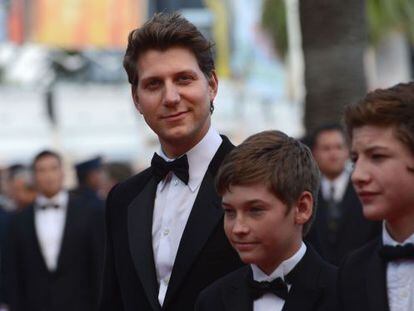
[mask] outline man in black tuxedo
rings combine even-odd
[[[308,231],[311,225],[315,207],[313,198],[317,193],[319,181],[319,171],[308,148],[281,132],[275,131],[266,131],[251,136],[232,151],[223,163],[217,177],[218,192],[223,196],[224,228],[229,241],[239,254],[243,262],[250,265],[241,268],[217,281],[202,292],[196,306],[196,311],[265,311],[269,310],[278,311],[286,310],[293,311],[333,311],[337,309],[336,284],[336,268],[325,261],[308,245],[303,244],[302,238]]]
[[[153,156],[151,167],[114,187],[108,196],[106,209],[107,241],[101,311],[125,310],[193,310],[196,298],[200,291],[218,278],[242,266],[237,253],[233,250],[224,235],[220,199],[214,188],[214,177],[223,158],[234,147],[227,138],[219,135],[211,125],[211,115],[218,85],[210,44],[196,27],[178,14],[167,14],[161,13],[154,16],[140,28],[131,32],[124,60],[124,66],[127,72],[135,106],[158,137],[161,149]]]
[[[326,260],[335,265],[339,265],[345,256],[353,250],[362,246],[367,242],[380,235],[381,229],[381,223],[368,220],[363,216],[361,203],[355,191],[350,179],[350,170],[346,166],[349,156],[349,151],[344,132],[341,126],[334,124],[328,124],[320,127],[314,131],[311,141],[311,148],[322,174],[320,189],[318,195],[318,207],[315,222],[307,239]]]
[[[383,221],[382,235],[354,252],[345,259],[340,268],[339,279],[339,292],[342,311],[391,311],[400,310],[407,311],[414,310],[414,113],[414,82],[404,84],[399,84],[388,89],[379,89],[369,93],[357,104],[345,108],[345,122],[352,141],[351,156],[354,163],[354,170],[352,174],[352,181],[363,205],[364,216],[371,220]]]
[[[63,171],[62,160],[57,153],[50,151],[43,151],[36,156],[33,162],[33,173],[38,194],[34,204],[14,215],[9,226],[8,238],[10,243],[6,251],[7,289],[11,311],[87,311],[96,310],[98,301],[99,288],[103,257],[104,237],[104,220],[103,209],[93,208],[78,197],[69,193],[63,187]]]

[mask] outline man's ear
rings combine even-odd
[[[299,225],[303,225],[308,222],[311,218],[313,213],[313,204],[314,202],[312,194],[308,191],[307,191],[302,192],[302,193],[297,201],[295,208],[295,223]]]
[[[209,79],[208,77],[209,91],[209,96],[210,102],[214,101],[215,98],[217,94],[218,88],[218,79],[215,71],[214,69],[211,73]]]
[[[140,108],[137,92],[136,90],[137,86],[131,85],[131,93],[133,100],[135,108],[142,114],[141,107]]]

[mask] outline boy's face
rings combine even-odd
[[[224,220],[224,227],[227,237],[234,248],[235,248],[243,262],[249,264],[255,264],[266,273],[270,274],[284,260],[293,255],[300,245],[302,237],[302,225],[298,219],[298,209],[294,206],[287,214],[287,206],[281,201],[262,184],[254,184],[256,185],[236,186],[231,186],[229,191],[224,194],[222,204],[225,213]]]
[[[195,55],[190,50],[180,47],[173,47],[164,51],[154,50],[149,50],[140,56],[137,63],[137,69],[139,76],[137,88],[133,92],[134,101],[137,108],[153,131],[158,135],[160,142],[167,155],[174,157],[186,152],[201,140],[208,130],[210,123],[210,103],[216,96],[218,83],[214,71],[208,80],[198,65]]]
[[[414,157],[407,147],[396,138],[393,127],[381,127],[370,125],[366,125],[353,130],[352,147],[351,157],[354,163],[354,170],[352,176],[352,180],[363,206],[364,215],[369,219],[374,220],[386,220],[391,222],[414,214],[414,172],[408,170],[407,167],[414,167]]]

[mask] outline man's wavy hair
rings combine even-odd
[[[164,51],[172,47],[183,47],[189,49],[193,53],[197,60],[199,66],[204,75],[209,79],[212,73],[215,68],[212,49],[213,44],[205,38],[199,30],[191,23],[176,12],[174,13],[157,13],[140,28],[133,30],[129,35],[128,40],[128,44],[124,58],[123,65],[128,76],[128,81],[133,87],[137,87],[138,81],[137,63],[139,56],[147,51],[152,49]]]

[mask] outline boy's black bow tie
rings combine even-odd
[[[170,162],[166,161],[155,153],[152,159],[151,164],[156,181],[159,182],[164,179],[167,174],[171,171],[181,180],[186,184],[188,184],[189,178],[189,167],[187,157],[186,155],[183,156]]]
[[[414,244],[410,243],[405,243],[407,244],[394,246],[387,245],[383,246],[379,251],[380,258],[381,257],[387,262],[395,260],[404,259],[414,259]]]
[[[281,278],[277,278],[270,282],[266,281],[264,281],[260,282],[249,279],[249,283],[250,293],[253,300],[259,299],[261,297],[265,294],[268,293],[272,293],[281,298],[282,299],[286,300],[288,295],[288,287],[286,283]]]

